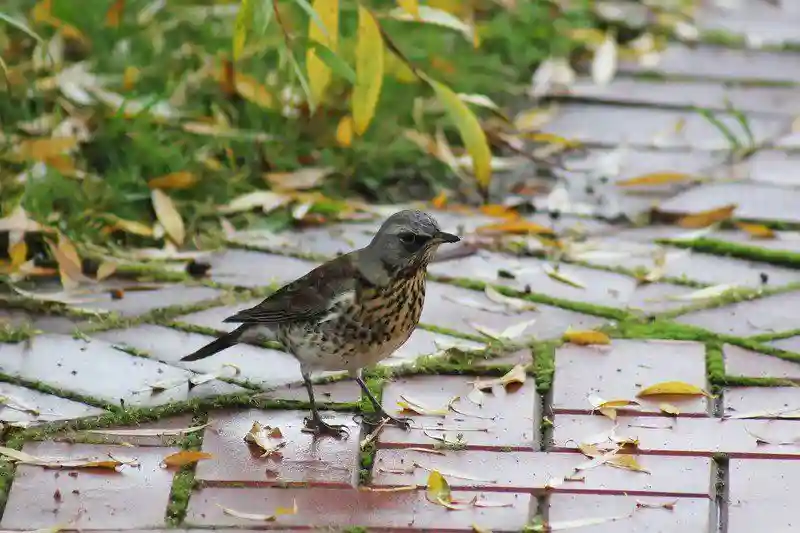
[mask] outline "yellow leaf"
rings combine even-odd
[[[234,32],[232,47],[233,60],[236,61],[240,58],[244,48],[246,40],[249,21],[253,20],[255,0],[241,0],[238,13],[235,21]]]
[[[420,19],[419,4],[419,0],[397,0],[398,5],[418,20]]]
[[[473,384],[474,389],[483,390],[490,389],[498,385],[505,387],[513,383],[523,384],[527,378],[524,365],[520,364],[516,364],[511,370],[501,377],[488,380],[477,379]]]
[[[446,86],[423,75],[424,80],[431,85],[444,108],[457,128],[464,144],[473,161],[473,174],[481,187],[486,188],[491,180],[491,162],[492,156],[486,136],[477,118],[456,93]]]
[[[201,460],[214,458],[212,454],[205,452],[197,451],[183,450],[169,455],[163,459],[162,463],[168,467],[179,467],[195,463]]]
[[[523,219],[513,219],[505,222],[498,223],[481,226],[475,230],[479,233],[493,233],[522,234],[553,235],[554,230],[545,226]]]
[[[493,204],[487,204],[479,207],[480,212],[488,216],[498,218],[510,219],[512,220],[520,218],[520,214],[512,208],[503,205]]]
[[[108,228],[113,231],[117,230],[145,237],[153,237],[153,231],[152,227],[139,222],[120,218],[113,215],[106,215],[105,218],[109,221],[110,225]]]
[[[601,402],[596,406],[598,409],[605,408],[611,408],[615,409],[624,407],[635,406],[639,405],[639,403],[633,400],[621,399],[615,399],[611,400],[605,400]]]
[[[449,413],[448,409],[434,409],[423,405],[419,402],[404,395],[400,395],[400,399],[396,404],[404,410],[405,410],[414,412],[421,415],[434,416],[445,416]]]
[[[101,281],[109,277],[116,271],[117,267],[116,263],[110,262],[103,262],[98,268],[96,275],[96,280]]]
[[[580,281],[561,272],[559,268],[546,264],[542,268],[549,277],[554,280],[576,288],[585,289],[585,285]]]
[[[440,472],[436,470],[432,470],[428,476],[426,493],[428,500],[434,503],[448,508],[454,510],[461,509],[464,507],[453,503],[451,491],[449,485]]]
[[[693,179],[693,176],[684,173],[668,172],[659,172],[655,173],[651,173],[625,180],[617,181],[615,185],[624,187],[627,186],[654,186],[677,183],[685,182]]]
[[[598,408],[598,411],[603,415],[614,421],[616,421],[617,417],[617,410],[614,408],[608,407],[604,407],[606,408]]]
[[[676,416],[680,414],[680,411],[678,407],[673,405],[669,403],[660,403],[658,407],[659,407],[660,411],[664,413],[669,415]]]
[[[677,225],[686,228],[702,228],[731,218],[738,205],[734,204],[730,204],[725,206],[684,216],[677,221]]]
[[[90,281],[82,272],[82,262],[74,245],[67,237],[59,233],[58,243],[56,244],[48,239],[46,241],[52,253],[58,264],[60,278],[62,285],[67,291],[76,288],[81,282]]]
[[[588,330],[584,331],[572,330],[568,330],[563,334],[563,339],[573,344],[585,346],[586,345],[607,345],[611,343],[609,336],[602,332]]]
[[[638,393],[636,397],[643,397],[657,395],[699,396],[700,395],[713,398],[711,394],[704,390],[694,385],[678,381],[670,381],[656,384],[645,388]]]
[[[634,456],[629,454],[617,454],[607,462],[608,465],[622,469],[638,472],[647,473],[651,473],[639,464]]]
[[[178,171],[162,176],[150,179],[148,182],[148,187],[152,189],[185,189],[190,188],[196,184],[198,180],[198,177],[189,171]]]
[[[235,87],[238,94],[247,100],[265,109],[274,109],[276,106],[275,99],[268,89],[251,77],[237,72],[235,75]]]
[[[308,167],[292,172],[279,172],[267,173],[263,176],[270,184],[273,191],[280,192],[293,191],[310,189],[321,185],[324,179],[334,171],[333,167]]]
[[[441,191],[432,201],[431,204],[434,208],[438,209],[442,209],[446,206],[447,202],[447,194],[445,191]]]
[[[15,271],[26,261],[28,249],[25,240],[21,240],[10,246],[8,252],[11,263],[11,270]]]
[[[151,200],[157,218],[162,225],[169,236],[177,245],[182,245],[185,238],[185,231],[183,221],[172,200],[166,193],[159,189],[155,189],[151,191]]]
[[[119,27],[121,19],[125,6],[125,0],[115,0],[108,10],[107,10],[105,18],[106,26],[110,27],[115,28]]]
[[[384,45],[379,26],[377,22],[370,11],[359,5],[358,40],[356,47],[356,83],[351,97],[352,103],[352,113],[356,134],[363,135],[367,129],[375,113],[381,90],[384,72]]]
[[[56,137],[50,138],[27,139],[20,142],[17,146],[15,155],[24,160],[46,161],[47,159],[52,158],[72,149],[78,145],[78,140],[73,137]]]
[[[776,236],[775,232],[767,226],[759,224],[736,222],[736,226],[747,233],[754,238],[765,239],[774,239]]]
[[[126,91],[130,91],[134,86],[138,80],[140,75],[140,72],[138,68],[134,66],[127,66],[124,71],[123,76],[123,89]]]
[[[320,42],[336,54],[339,29],[339,0],[314,0],[313,7],[327,30],[327,36],[320,27],[318,21],[311,19],[309,23],[308,37],[310,41]],[[332,73],[330,68],[317,56],[316,50],[312,47],[308,47],[306,62],[309,86],[312,99],[315,103],[320,103],[330,82]]]
[[[338,124],[336,132],[336,140],[339,145],[343,147],[349,147],[352,145],[354,124],[352,116],[348,115],[343,117]]]

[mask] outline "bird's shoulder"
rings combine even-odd
[[[319,266],[292,282],[282,287],[255,306],[241,311],[226,319],[225,322],[274,324],[278,323],[299,322],[312,320],[328,312],[330,308],[347,297],[354,297],[356,292],[364,290],[370,283],[362,274],[359,265],[359,251],[354,251],[331,260]]]

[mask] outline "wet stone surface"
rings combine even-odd
[[[678,318],[677,321],[710,330],[714,332],[746,337],[750,336],[791,330],[795,329],[800,318],[800,292],[789,292],[784,294],[780,294],[689,313]]]
[[[280,255],[244,250],[227,250],[222,253],[213,255],[209,261],[212,266],[209,275],[213,281],[224,284],[253,288],[276,285],[280,286],[301,276],[316,267],[317,263]]]
[[[800,358],[795,361],[791,361],[745,349],[734,345],[726,344],[723,349],[726,373],[730,375],[765,378],[791,379],[800,381]],[[775,347],[781,347],[780,343]]]

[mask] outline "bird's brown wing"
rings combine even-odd
[[[224,322],[261,324],[269,325],[273,324],[312,321],[326,314],[337,297],[356,288],[361,279],[361,275],[355,265],[358,252],[352,252],[321,265],[300,278],[286,285],[255,306],[241,311],[225,319]]]

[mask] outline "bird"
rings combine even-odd
[[[362,379],[362,369],[387,358],[407,341],[418,324],[424,303],[427,267],[441,244],[460,242],[459,236],[441,230],[436,220],[424,211],[409,209],[396,212],[387,218],[367,245],[326,262],[277,290],[258,304],[226,318],[223,322],[241,324],[232,331],[219,337],[181,360],[194,361],[208,357],[242,342],[252,342],[268,337],[278,340],[298,362],[311,407],[311,416],[304,419],[305,430],[314,434],[341,436],[347,433],[346,426],[326,423],[321,417],[316,404],[310,375],[315,371],[345,371],[355,379],[381,417],[405,430],[409,429],[409,419],[397,418],[387,413]]]

